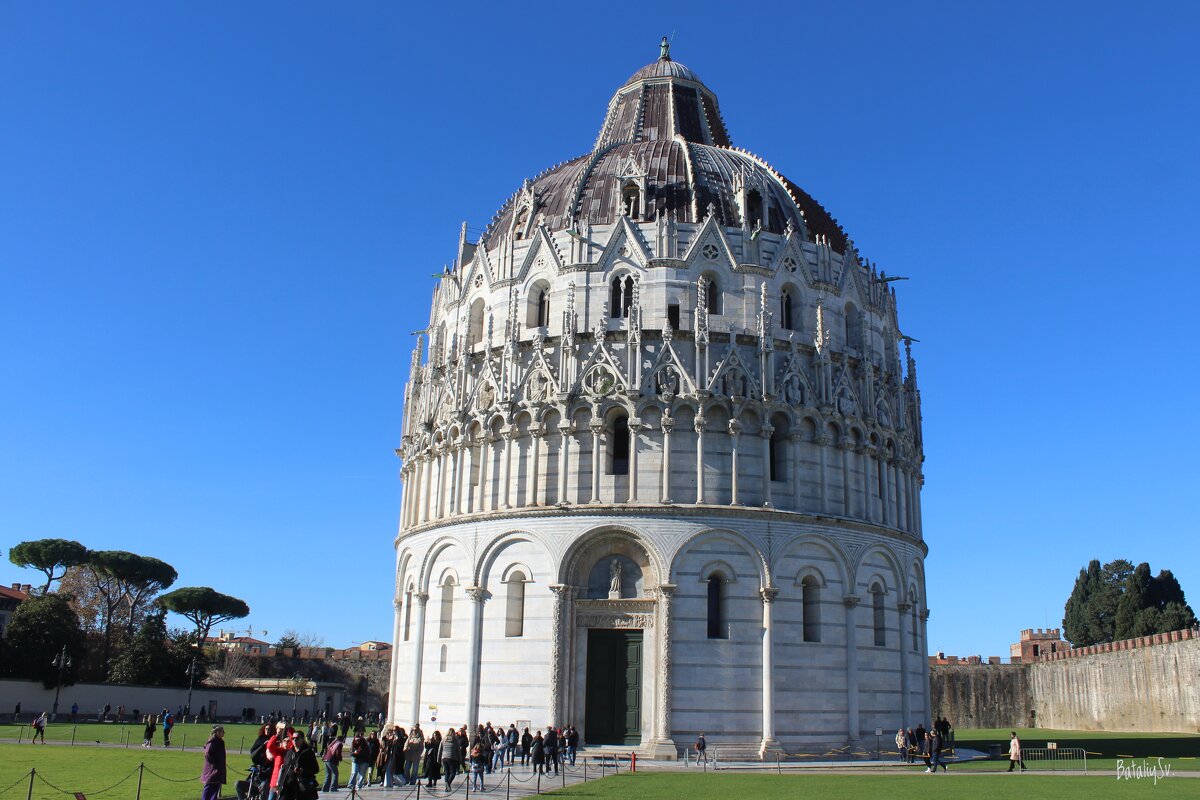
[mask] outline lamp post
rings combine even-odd
[[[53,722],[56,719],[62,682],[63,682],[63,674],[66,668],[72,666],[72,661],[68,653],[66,644],[51,662],[51,666],[58,668],[58,682],[57,680],[55,699],[53,705],[51,718]]]
[[[293,702],[292,717],[293,725],[295,720],[297,707],[298,695],[302,684],[305,680],[297,670],[291,678],[291,685],[293,696]]]
[[[191,707],[194,685],[194,680],[197,669],[197,659],[193,657],[186,672],[189,676],[189,690],[185,714],[191,714]],[[182,721],[186,722],[186,718]]]

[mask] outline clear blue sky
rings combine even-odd
[[[1125,557],[1172,569],[1199,606],[1196,294],[1200,17],[1196,3],[856,3],[777,4],[769,9],[692,3],[637,7],[577,5],[58,3],[8,1],[0,8],[0,547],[48,535],[158,556],[179,568],[181,585],[206,584],[249,600],[254,629],[316,631],[334,645],[391,636],[392,548],[400,495],[395,456],[412,331],[426,324],[432,274],[451,260],[460,220],[480,229],[523,178],[590,149],[609,96],[674,31],[674,54],[716,90],[735,143],[758,153],[820,200],[881,269],[913,279],[898,285],[903,329],[916,338],[925,417],[931,649],[1002,655],[1020,628],[1057,625],[1077,570],[1091,558]],[[0,581],[34,580],[4,556]]]

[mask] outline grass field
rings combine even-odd
[[[175,800],[198,797],[200,792],[199,777],[203,758],[201,752],[149,751],[136,746],[129,750],[118,748],[89,748],[33,745],[0,744],[0,800],[25,800],[28,795],[30,769],[35,767],[39,776],[34,781],[32,800],[63,800],[76,792],[83,792],[89,797],[99,795],[102,800],[133,800],[137,793],[139,764],[144,762],[146,770],[142,777],[141,800]],[[229,771],[230,781],[245,777],[240,771]],[[230,764],[240,766],[249,759],[233,757]],[[103,790],[120,782],[114,789]]]
[[[83,746],[101,743],[110,744],[129,745],[130,749],[140,749],[144,728],[143,724],[89,723],[72,724],[60,722],[47,725],[46,742],[73,743]],[[185,748],[201,748],[211,733],[211,723],[176,724],[172,731],[172,749]],[[256,737],[258,725],[225,724],[227,748],[236,753],[241,747],[247,752]],[[32,734],[31,725],[0,724],[0,741],[17,742],[28,742]],[[154,740],[157,749],[162,749],[162,731],[160,726],[156,728]]]
[[[634,775],[622,775],[558,790],[552,796],[622,800],[728,800],[739,797],[767,800],[813,797],[829,800],[885,797],[889,800],[927,800],[931,797],[984,797],[990,800],[1036,800],[1041,797],[1062,800],[1107,798],[1172,798],[1195,797],[1200,789],[1200,779],[1166,778],[1154,785],[1150,779],[1117,780],[1114,775],[1093,777],[1013,775],[840,775],[782,775],[642,773]]]
[[[1172,733],[1132,733],[1058,730],[1050,729],[1015,729],[1024,748],[1044,748],[1048,742],[1055,742],[1059,748],[1082,748],[1088,752],[1087,763],[1089,771],[1116,771],[1118,759],[1128,764],[1131,759],[1152,759],[1163,758],[1171,761],[1177,770],[1200,771],[1200,734]],[[1007,753],[1011,728],[1003,729],[963,729],[956,732],[956,746],[987,752],[988,744],[1001,744],[1003,753]],[[989,768],[981,763],[962,766],[974,769]]]

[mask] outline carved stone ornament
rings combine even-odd
[[[578,627],[591,628],[649,629],[655,628],[655,601],[646,599],[626,599],[622,600],[576,600],[576,623]]]
[[[591,397],[604,397],[610,395],[616,387],[616,377],[606,365],[598,364],[591,369],[585,377],[583,384],[584,391]]]

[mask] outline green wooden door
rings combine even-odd
[[[641,631],[591,629],[588,633],[587,667],[585,708],[586,718],[584,736],[587,743],[635,745],[640,743],[641,716],[640,712],[643,635]]]

